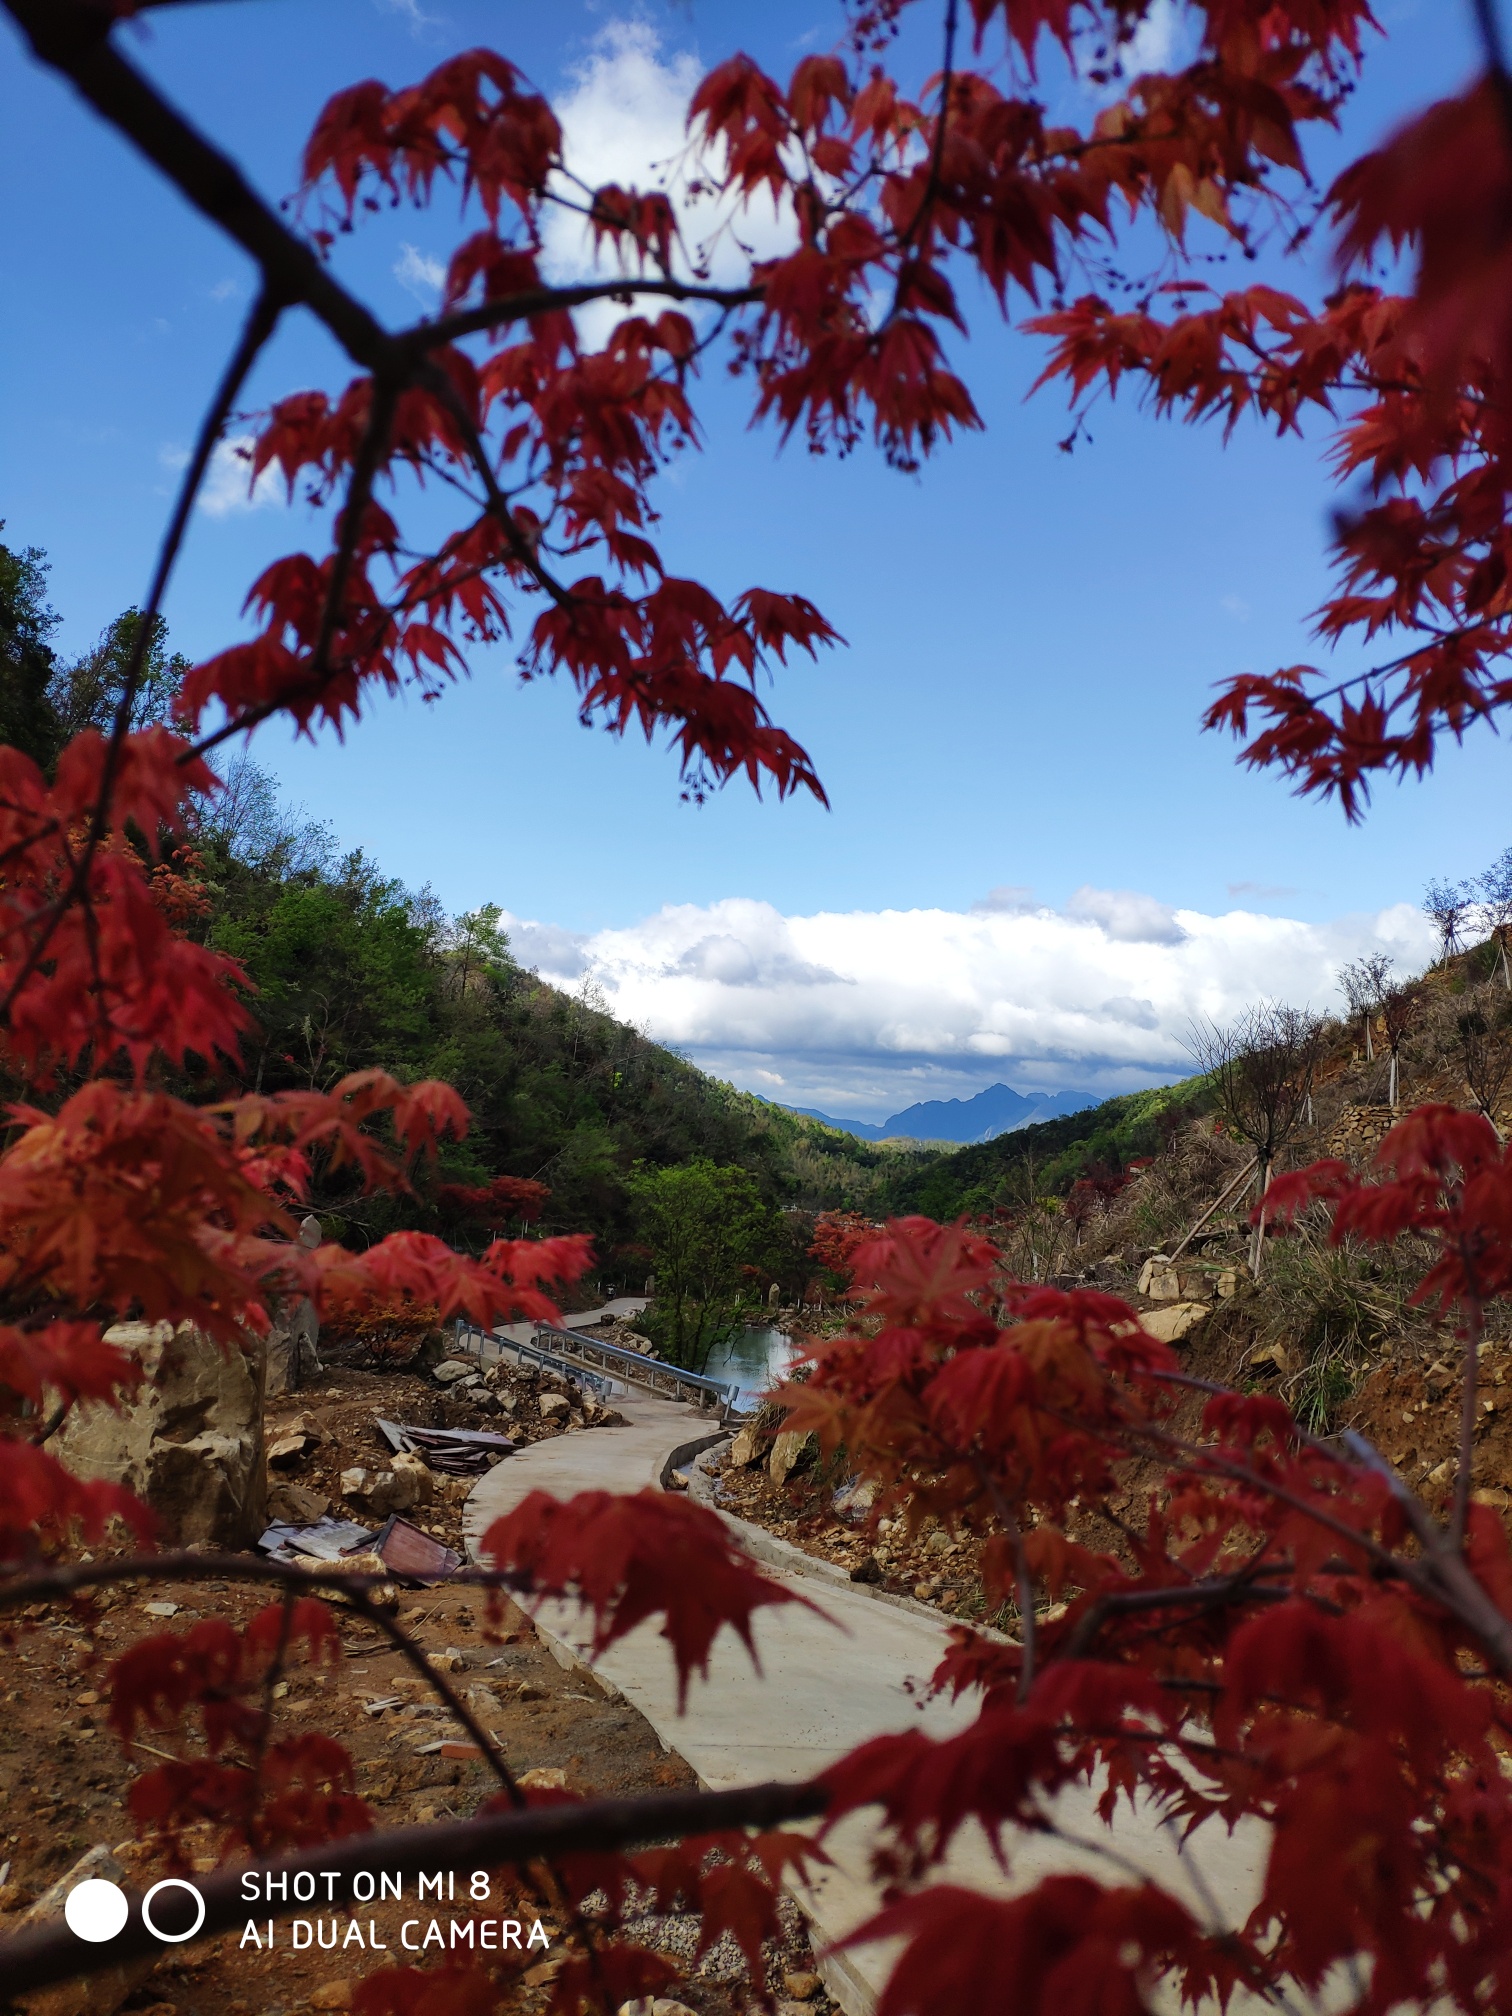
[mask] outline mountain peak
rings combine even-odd
[[[1027,1125],[1083,1110],[1097,1102],[1100,1095],[1076,1092],[1022,1094],[1003,1083],[997,1083],[968,1098],[917,1102],[879,1124],[838,1118],[812,1109],[792,1109],[864,1140],[877,1141],[894,1138],[965,1143],[984,1141]]]

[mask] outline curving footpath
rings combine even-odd
[[[939,1738],[970,1725],[973,1705],[919,1699],[919,1690],[944,1652],[947,1622],[922,1606],[878,1596],[766,1533],[733,1519],[728,1522],[776,1580],[792,1584],[825,1614],[794,1604],[761,1611],[754,1622],[761,1674],[730,1630],[716,1642],[707,1683],[691,1682],[686,1710],[679,1715],[672,1658],[652,1621],[592,1664],[599,1681],[633,1705],[711,1790],[771,1779],[807,1779],[870,1736],[918,1727]],[[1134,1870],[1159,1878],[1206,1921],[1241,1921],[1258,1894],[1264,1832],[1254,1824],[1232,1836],[1211,1822],[1185,1851],[1151,1814],[1130,1815],[1109,1834],[1096,1819],[1090,1791],[1059,1800],[1054,1819],[1062,1834],[1112,1845],[1080,1849],[1064,1838],[1025,1834],[1012,1842],[1012,1875],[1004,1876],[979,1830],[960,1835],[939,1879],[1005,1894],[1028,1888],[1048,1871],[1081,1869],[1110,1883],[1129,1879]],[[626,1417],[625,1427],[579,1431],[530,1446],[480,1479],[463,1511],[467,1545],[475,1554],[486,1527],[537,1487],[563,1498],[586,1488],[631,1491],[660,1484],[668,1469],[722,1438],[700,1409],[634,1393],[615,1405]],[[826,1839],[832,1865],[794,1894],[812,1921],[816,1951],[843,1939],[878,1909],[879,1892],[869,1873],[874,1823],[863,1813],[852,1817]],[[892,1956],[887,1946],[873,1943],[823,1955],[818,1963],[825,1985],[846,2016],[873,2016]],[[564,1666],[586,1665],[588,1638],[575,1605],[546,1601],[534,1613],[543,1639]]]

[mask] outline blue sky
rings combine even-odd
[[[1056,450],[1067,423],[1059,394],[1024,399],[1043,353],[977,299],[961,364],[988,425],[909,478],[871,454],[817,459],[749,429],[737,390],[715,376],[699,397],[708,443],[661,487],[662,543],[672,565],[730,594],[753,582],[810,594],[848,640],[845,649],[781,677],[771,704],[815,756],[833,805],[758,803],[738,784],[702,809],[683,804],[669,757],[579,729],[566,690],[519,686],[503,652],[437,705],[381,703],[342,747],[263,734],[255,752],[291,793],[411,885],[430,883],[453,910],[495,899],[520,921],[520,946],[568,985],[589,976],[619,1008],[743,1084],[869,1116],[1005,1076],[1019,1085],[1116,1087],[1180,1069],[1179,1029],[1192,1011],[1223,1012],[1250,988],[1322,1000],[1334,959],[1378,940],[1411,964],[1425,945],[1408,912],[1428,876],[1474,871],[1507,845],[1503,749],[1489,734],[1446,756],[1428,784],[1383,790],[1362,829],[1234,766],[1232,746],[1196,729],[1214,680],[1315,655],[1305,619],[1327,589],[1324,433],[1302,441],[1170,427],[1123,404],[1100,408],[1074,456]],[[0,28],[0,169],[7,195],[7,305],[0,327],[0,507],[8,542],[46,548],[66,647],[79,649],[144,588],[173,476],[249,296],[250,269]],[[839,30],[830,4],[525,6],[514,0],[241,0],[164,10],[135,46],[143,65],[277,197],[293,189],[298,148],[326,95],[363,75],[411,79],[450,51],[489,40],[572,107],[585,146],[618,120],[655,134],[696,69],[743,45],[780,74]],[[316,536],[299,508],[201,512],[167,608],[176,645],[200,657],[236,635],[245,587],[265,561]],[[1397,0],[1324,172],[1471,68],[1468,0]],[[342,250],[342,271],[394,323],[421,311],[424,268],[456,242],[455,210],[444,198],[433,212],[383,217]],[[328,341],[296,317],[263,362],[247,403],[347,375]]]

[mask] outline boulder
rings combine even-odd
[[[392,1458],[391,1469],[396,1480],[407,1480],[415,1492],[410,1504],[419,1505],[430,1503],[435,1494],[436,1478],[421,1456],[411,1453],[399,1453]]]
[[[267,1446],[267,1461],[270,1467],[280,1470],[294,1469],[306,1460],[320,1444],[327,1439],[325,1433],[305,1417],[301,1417],[289,1425]]]
[[[1167,1344],[1176,1343],[1189,1334],[1211,1311],[1211,1304],[1194,1302],[1177,1302],[1163,1308],[1143,1313],[1140,1319],[1143,1329],[1150,1335]]]
[[[139,1360],[145,1376],[141,1389],[117,1412],[100,1405],[75,1406],[49,1448],[75,1476],[124,1485],[146,1504],[159,1521],[159,1539],[170,1545],[237,1549],[253,1545],[267,1524],[263,1416],[265,1357],[260,1339],[248,1338],[242,1347],[223,1347],[192,1325],[131,1323],[113,1326],[106,1339]]]
[[[768,1472],[774,1484],[783,1484],[811,1451],[817,1450],[817,1439],[811,1434],[790,1431],[778,1435],[774,1441],[768,1461]]]
[[[332,1501],[325,1494],[288,1480],[279,1479],[270,1483],[267,1501],[269,1522],[302,1527],[313,1524],[329,1512]]]
[[[546,1393],[539,1399],[538,1410],[541,1418],[546,1421],[562,1421],[570,1414],[570,1402],[564,1394],[554,1393]]]
[[[340,1486],[344,1499],[371,1517],[381,1520],[395,1513],[405,1513],[422,1503],[428,1503],[433,1495],[434,1481],[429,1470],[419,1458],[406,1454],[393,1457],[391,1467],[374,1472],[363,1466],[355,1466],[341,1473]]]
[[[763,1452],[761,1440],[754,1426],[746,1426],[739,1431],[732,1442],[728,1459],[731,1467],[740,1468],[747,1467],[759,1461]]]
[[[431,1368],[431,1377],[442,1386],[451,1386],[466,1380],[479,1380],[481,1376],[476,1365],[469,1361],[457,1359],[445,1359]]]

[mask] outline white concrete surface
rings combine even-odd
[[[821,1610],[794,1603],[762,1610],[754,1623],[760,1673],[731,1631],[716,1640],[707,1682],[694,1681],[681,1714],[671,1656],[653,1620],[594,1663],[598,1676],[635,1706],[707,1786],[720,1789],[771,1778],[796,1781],[812,1776],[872,1735],[918,1727],[939,1738],[970,1725],[976,1707],[921,1696],[944,1649],[947,1621],[918,1607],[889,1605],[788,1561],[765,1572]],[[474,1552],[488,1524],[538,1487],[562,1496],[593,1487],[629,1491],[656,1485],[668,1457],[678,1446],[711,1434],[707,1415],[649,1396],[635,1395],[623,1405],[625,1428],[583,1431],[531,1446],[481,1478],[466,1507],[466,1539]],[[1173,1888],[1205,1919],[1216,1909],[1230,1924],[1245,1916],[1258,1894],[1264,1833],[1256,1827],[1233,1837],[1210,1825],[1183,1856],[1171,1834],[1146,1817],[1130,1817],[1109,1835],[1096,1818],[1090,1791],[1060,1801],[1055,1818],[1062,1830],[1112,1846],[1118,1856]],[[881,1895],[870,1874],[875,1819],[860,1813],[835,1830],[825,1844],[833,1862],[798,1898],[813,1920],[816,1949],[843,1938],[877,1910]],[[997,1893],[1028,1888],[1050,1869],[1082,1868],[1106,1881],[1126,1880],[1128,1868],[1044,1835],[1027,1835],[1011,1842],[1011,1874],[1005,1877],[980,1832],[961,1835],[940,1877]],[[891,1961],[888,1949],[871,1944],[820,1961],[827,1987],[849,2016],[871,2016]],[[536,1611],[543,1637],[564,1664],[587,1660],[589,1638],[575,1605],[552,1602]],[[1200,1861],[1204,1881],[1194,1884],[1190,1871]]]

